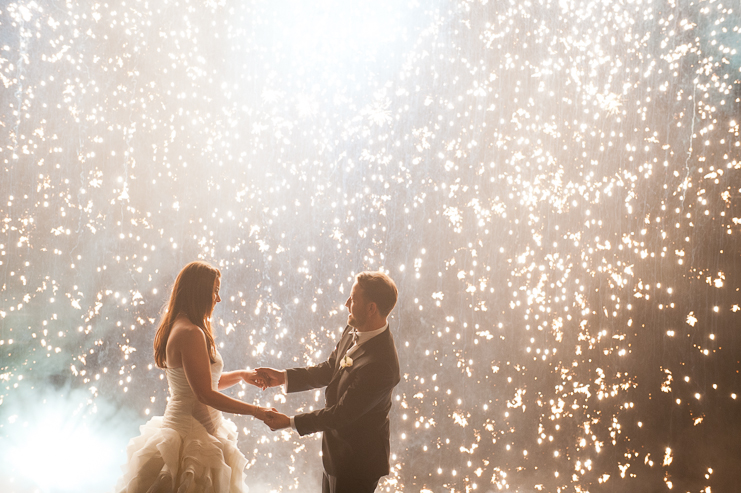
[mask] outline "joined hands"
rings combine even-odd
[[[266,367],[256,368],[255,372],[258,376],[264,383],[266,388],[279,386],[285,384],[285,372],[271,368]]]
[[[264,390],[270,386],[266,384],[266,379],[259,373],[256,371],[243,370],[241,376],[242,380],[247,383],[255,386],[260,388]]]
[[[273,431],[277,431],[277,430],[290,427],[290,418],[286,415],[279,412],[274,408],[262,407],[258,406],[254,413],[254,417],[262,421]]]
[[[243,371],[242,378],[245,382],[265,390],[268,388],[279,386],[285,384],[285,374],[281,371],[266,367],[264,368],[258,368],[252,371],[247,370]]]
[[[265,367],[261,367],[253,371],[247,371],[245,376],[243,377],[244,381],[260,388],[264,390],[268,388],[280,386],[285,384],[285,373],[279,370]],[[254,416],[262,421],[273,431],[290,427],[290,418],[286,415],[279,412],[274,408],[259,407]]]
[[[273,431],[290,427],[290,418],[286,415],[279,412],[274,408],[268,411],[267,410],[265,417],[260,419]]]

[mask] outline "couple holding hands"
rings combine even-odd
[[[316,366],[283,370],[268,368],[223,372],[223,361],[215,346],[210,320],[215,305],[220,301],[220,270],[199,261],[188,264],[178,276],[154,341],[155,363],[166,371],[170,394],[164,416],[153,418],[140,428],[141,435],[131,440],[127,448],[128,460],[116,489],[118,493],[213,493],[245,491],[243,472],[247,461],[237,447],[237,431],[234,423],[222,417],[222,412],[251,415],[263,421],[273,430],[291,428],[302,436],[322,431],[323,493],[369,493],[374,491],[381,477],[389,473],[389,416],[393,390],[400,380],[398,355],[386,318],[397,302],[397,287],[388,276],[380,272],[363,272],[357,275],[345,305],[349,312],[347,325],[330,358]],[[258,407],[220,393],[241,381],[263,388],[282,386],[289,393],[325,387],[325,408],[289,417],[273,409]]]

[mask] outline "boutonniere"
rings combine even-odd
[[[341,368],[351,367],[353,363],[353,359],[346,355],[341,359],[340,365],[340,369]]]

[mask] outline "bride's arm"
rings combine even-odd
[[[229,372],[222,372],[218,384],[218,389],[223,390],[229,388],[238,383],[243,379],[243,375],[247,371],[233,371]]]
[[[243,380],[247,383],[254,385],[263,389],[263,391],[266,387],[264,380],[258,375],[256,371],[244,370],[237,370],[239,371],[223,372],[218,383],[218,389],[223,390],[229,388]]]
[[[265,409],[227,396],[212,388],[210,362],[207,351],[206,338],[201,329],[195,326],[181,327],[176,334],[171,334],[171,339],[167,344],[176,343],[176,349],[181,355],[182,364],[185,375],[192,390],[199,401],[220,411],[236,414],[251,415],[261,419],[265,416]]]

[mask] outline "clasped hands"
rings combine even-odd
[[[283,385],[285,382],[285,374],[281,371],[270,368],[259,368],[254,371],[247,372],[243,378],[245,382],[251,384],[264,390],[268,388]],[[254,416],[262,421],[273,431],[290,427],[290,418],[286,415],[277,411],[275,408],[259,407]]]

